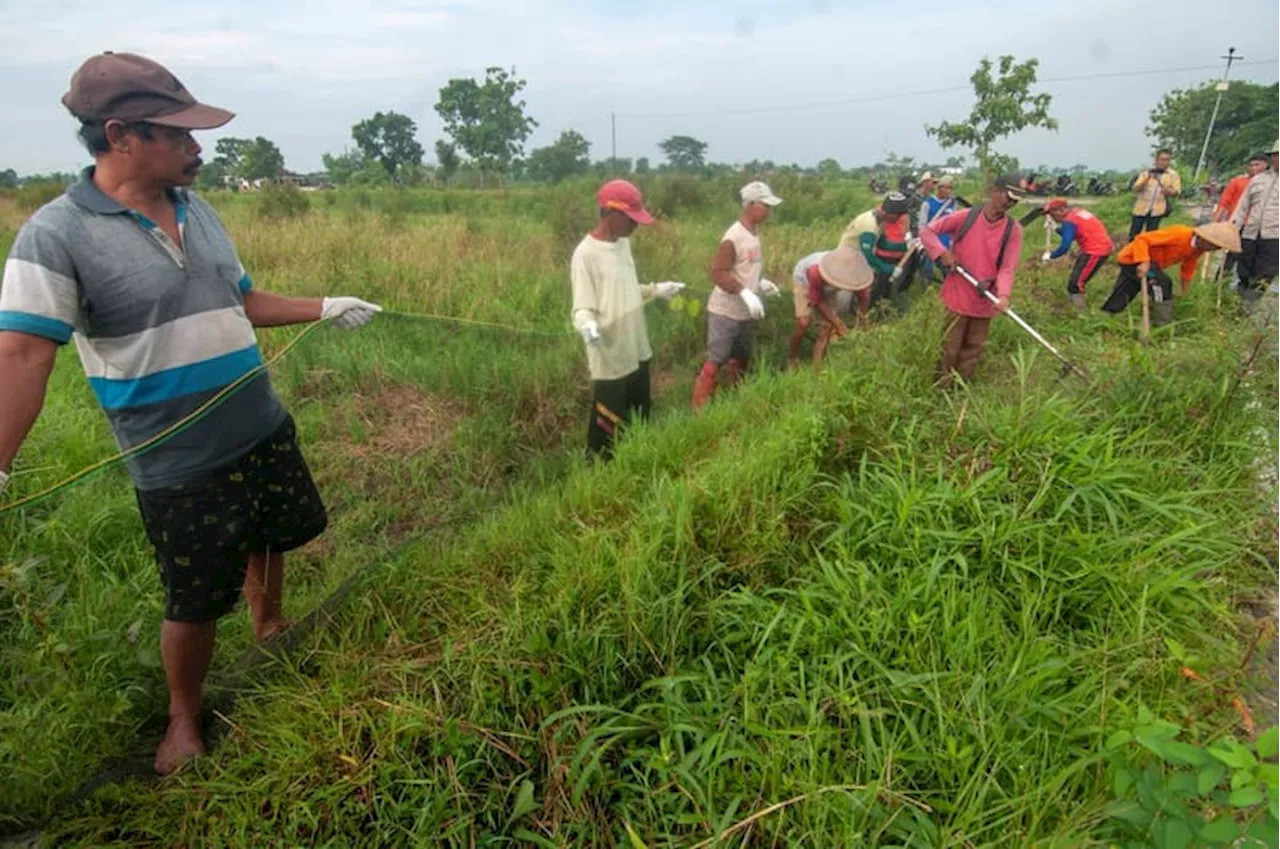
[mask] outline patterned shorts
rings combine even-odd
[[[319,535],[327,525],[327,513],[297,443],[293,419],[287,418],[281,426],[242,457],[190,482],[136,493],[148,538],[154,547],[166,591],[166,620],[199,623],[214,621],[232,611],[240,596],[249,554],[285,552],[299,547]]]

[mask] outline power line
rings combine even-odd
[[[750,108],[672,113],[617,113],[613,118],[644,119],[700,117],[714,117],[812,110],[890,100],[972,90],[968,82],[958,85],[837,100]],[[1218,71],[1219,65],[1198,65],[1169,68],[1138,70],[1052,77],[1037,80],[1037,84],[1067,83],[1092,80],[1180,73],[1209,70]],[[1276,65],[1280,58],[1271,60],[1239,61],[1238,65]]]

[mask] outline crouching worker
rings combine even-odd
[[[587,436],[588,456],[611,457],[616,434],[634,417],[647,418],[651,407],[650,376],[649,368],[652,355],[643,308],[644,302],[656,298],[669,299],[683,290],[686,284],[667,281],[640,286],[628,239],[638,226],[651,224],[653,219],[644,206],[640,190],[625,180],[607,182],[597,193],[598,224],[576,247],[571,261],[572,322],[586,344],[591,384],[591,409]]]
[[[1102,221],[1087,210],[1069,206],[1065,198],[1051,198],[1044,208],[1047,215],[1059,225],[1058,232],[1062,241],[1057,249],[1042,256],[1043,261],[1053,260],[1065,255],[1074,243],[1079,244],[1079,253],[1071,269],[1067,284],[1067,292],[1073,307],[1079,312],[1084,313],[1087,307],[1085,296],[1086,285],[1096,274],[1114,250],[1114,246]]]
[[[948,325],[941,357],[937,367],[937,387],[950,388],[956,374],[967,381],[972,378],[988,337],[991,319],[998,313],[1008,309],[1023,239],[1022,227],[1007,214],[1023,196],[1023,180],[1018,174],[999,176],[993,183],[983,204],[966,211],[958,211],[936,220],[923,229],[920,239],[929,256],[948,269],[941,291],[941,298],[948,312]],[[998,303],[993,303],[955,270],[957,263],[995,293]],[[950,249],[943,244],[942,237],[951,234]]]
[[[1147,279],[1151,304],[1151,323],[1156,327],[1173,321],[1173,284],[1164,269],[1178,264],[1180,268],[1180,277],[1185,289],[1194,277],[1199,259],[1206,252],[1223,249],[1239,253],[1241,246],[1239,231],[1229,222],[1216,222],[1194,227],[1172,225],[1161,229],[1139,233],[1133,240],[1119,251],[1116,257],[1120,270],[1112,292],[1102,307],[1104,312],[1115,313],[1123,311],[1134,297],[1141,292],[1143,279]]]
[[[866,326],[872,273],[858,250],[847,246],[835,250],[810,254],[799,261],[793,269],[793,293],[796,321],[789,348],[789,367],[793,368],[798,365],[801,346],[814,316],[820,320],[819,334],[813,349],[812,359],[816,365],[824,358],[832,336],[842,338],[850,332],[840,316],[839,302],[841,293],[851,293],[857,300],[857,318],[859,326]]]

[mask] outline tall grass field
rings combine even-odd
[[[1148,348],[1138,343],[1138,308],[1115,318],[1098,312],[1114,274],[1096,277],[1083,318],[1065,300],[1066,264],[1039,262],[1045,231],[1029,226],[1013,307],[1094,377],[1092,385],[1071,376],[1009,320],[998,320],[974,384],[941,394],[931,386],[945,316],[935,290],[915,290],[909,310],[835,344],[823,369],[785,370],[791,299],[768,301],[750,377],[695,418],[688,401],[703,350],[705,315],[687,305],[709,292],[708,262],[736,211],[731,186],[657,177],[644,187],[662,219],[632,239],[642,280],[685,280],[694,298],[645,308],[654,351],[655,418],[627,433],[610,465],[584,461],[588,384],[582,344],[569,325],[568,256],[594,219],[589,184],[543,189],[212,195],[258,288],[298,295],[358,295],[396,311],[353,333],[320,327],[272,370],[332,515],[328,533],[287,560],[286,613],[307,622],[283,653],[256,655],[243,608],[223,621],[209,687],[211,754],[161,781],[139,771],[163,728],[167,700],[157,646],[163,594],[126,473],[118,467],[0,519],[0,832],[50,846],[791,846],[888,847],[1275,846],[1276,331],[1239,318],[1235,296],[1198,281]],[[73,352],[65,349],[4,501],[47,487],[116,450]],[[860,185],[799,180],[774,187],[786,200],[763,230],[766,275],[787,289],[796,259],[835,244],[848,220],[875,203]],[[0,247],[6,248],[39,199],[14,193],[0,200]],[[1116,230],[1128,223],[1124,198],[1093,206]],[[259,333],[268,356],[300,331],[285,327]]]

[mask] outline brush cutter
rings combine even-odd
[[[1089,374],[1082,368],[1067,358],[1014,311],[1011,307],[1003,312],[1059,360],[1063,365],[1063,373],[1072,372],[1086,381],[1091,381]],[[994,304],[998,302],[998,298],[966,269],[957,264],[953,269],[977,290],[981,295]]]

